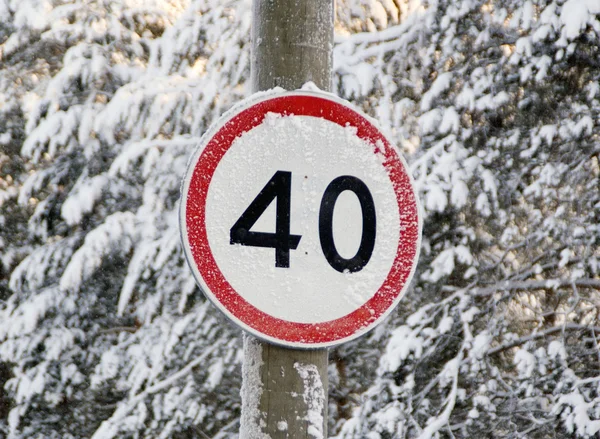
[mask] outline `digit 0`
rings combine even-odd
[[[319,233],[321,246],[325,257],[332,268],[340,272],[356,272],[362,270],[369,261],[374,249],[376,234],[376,215],[374,201],[368,188],[363,181],[353,176],[340,176],[333,180],[326,189],[321,202],[319,216]],[[333,213],[336,202],[340,194],[347,190],[352,191],[357,197],[361,206],[363,227],[360,245],[356,254],[350,259],[343,258],[337,251],[333,236]]]

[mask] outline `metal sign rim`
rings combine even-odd
[[[394,148],[386,137],[370,118],[354,108],[350,103],[328,93],[298,90],[287,92],[266,92],[258,93],[236,105],[217,120],[202,137],[194,153],[190,158],[182,184],[179,214],[180,234],[185,256],[197,283],[207,298],[236,325],[255,336],[268,342],[287,347],[307,349],[331,347],[351,340],[363,335],[375,327],[388,316],[405,294],[415,271],[420,251],[422,228],[422,214],[414,183],[405,160]],[[412,199],[408,202],[409,215],[400,213],[400,218],[409,216],[408,222],[416,223],[416,230],[410,230],[412,249],[403,251],[400,247],[402,240],[401,236],[394,263],[384,283],[371,299],[347,316],[328,322],[304,324],[282,320],[269,315],[249,304],[230,285],[227,294],[213,289],[227,289],[227,281],[217,266],[207,241],[200,244],[208,253],[202,253],[205,259],[212,259],[213,263],[209,263],[211,274],[204,268],[206,279],[198,265],[190,241],[187,221],[190,187],[193,181],[196,188],[198,178],[209,181],[203,184],[207,193],[214,170],[218,165],[218,161],[209,175],[197,176],[199,162],[207,155],[212,155],[217,136],[225,131],[227,135],[225,153],[236,137],[247,131],[247,122],[243,127],[230,126],[248,111],[282,98],[293,101],[295,97],[323,99],[322,106],[347,112],[358,127],[358,135],[383,148],[382,152],[386,157],[388,166],[392,166],[388,173],[395,172],[390,178],[400,204],[400,199],[397,178],[402,178],[401,191],[409,190]],[[390,274],[395,270],[397,277],[399,259],[412,251],[410,270],[401,269],[402,285],[389,285]],[[378,305],[375,313],[367,306],[376,296],[380,302],[383,296],[393,294],[393,300],[385,299],[388,303]],[[337,320],[343,333],[338,337],[334,334],[327,336],[322,335],[335,329]],[[225,295],[236,303],[235,310],[230,309],[224,302]],[[264,117],[269,111],[258,109],[258,113]],[[223,279],[218,280],[219,288],[215,288],[215,279],[220,275]],[[263,121],[253,120],[250,129]],[[205,203],[196,213],[204,214]],[[304,114],[298,109],[287,114]],[[271,327],[270,333],[265,333],[264,327]],[[329,113],[324,119],[332,121]],[[349,317],[359,312],[360,316]],[[286,331],[294,336],[285,336]],[[232,132],[237,134],[232,140]],[[201,262],[205,268],[208,263]],[[240,301],[246,303],[239,306]],[[327,101],[332,105],[327,107]],[[353,329],[348,326],[354,324]]]

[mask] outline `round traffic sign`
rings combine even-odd
[[[421,222],[417,197],[406,165],[387,139],[368,119],[342,100],[322,92],[295,91],[255,95],[226,113],[203,137],[191,160],[183,183],[180,216],[182,238],[185,254],[196,280],[207,297],[232,320],[244,329],[265,340],[285,346],[313,348],[330,346],[358,337],[374,327],[395,307],[405,291],[414,272],[420,246]]]

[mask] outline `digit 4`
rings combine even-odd
[[[283,171],[277,171],[267,183],[235,223],[230,230],[230,244],[240,244],[246,246],[262,247],[275,249],[275,267],[289,268],[290,262],[290,250],[295,250],[299,244],[302,235],[290,235],[291,186],[291,172]],[[256,232],[250,230],[274,199],[276,202],[276,233]]]

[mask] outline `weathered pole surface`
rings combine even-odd
[[[267,90],[277,86],[293,91],[310,80],[323,90],[331,90],[334,0],[254,0],[252,42],[252,83],[254,91]],[[262,389],[253,428],[242,429],[248,439],[263,438],[268,434],[272,439],[287,438],[327,438],[328,353],[326,349],[316,350],[305,350],[289,349],[252,339],[248,335],[245,344],[245,370],[249,370],[254,362],[259,363],[258,376],[261,384],[254,389]],[[242,415],[242,423],[249,418],[253,414],[247,413]],[[261,356],[258,362],[256,356]]]
[[[266,90],[278,86],[291,90],[299,88],[308,81],[314,82],[320,89],[329,91],[331,87],[333,35],[333,0],[254,0],[252,43],[252,83],[254,91]]]

